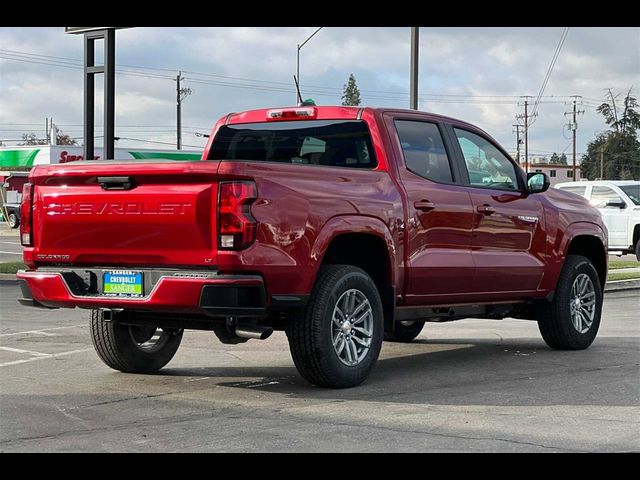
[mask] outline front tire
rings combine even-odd
[[[407,343],[413,341],[421,332],[425,323],[424,321],[399,321],[395,323],[393,332],[385,332],[384,337],[384,341]]]
[[[603,297],[601,285],[597,272],[589,258],[579,255],[568,255],[560,275],[554,297],[551,302],[542,301],[538,314],[538,323],[539,329],[547,345],[554,349],[563,350],[579,350],[588,348],[596,337],[600,323]]]
[[[639,261],[640,263],[640,239],[636,242],[635,253],[638,262]]]
[[[111,368],[126,373],[153,373],[165,366],[174,356],[182,340],[183,330],[162,329],[154,327],[145,327],[122,325],[112,321],[105,321],[102,313],[98,310],[91,310],[91,338],[97,354],[104,363]]]
[[[323,387],[336,388],[346,388],[359,385],[368,377],[379,356],[383,337],[383,311],[380,296],[375,284],[367,273],[361,269],[350,265],[326,265],[321,269],[303,318],[299,320],[295,320],[287,331],[292,357],[299,372],[310,383]]]
[[[20,223],[18,217],[15,213],[10,213],[8,216],[8,222],[10,229],[14,229],[18,228]]]

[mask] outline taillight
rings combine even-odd
[[[310,108],[298,108],[276,109],[271,110],[267,111],[267,121],[280,121],[302,119],[309,119],[309,120],[317,118],[317,108],[312,107]]]
[[[22,196],[22,200],[20,208],[20,232],[21,242],[23,246],[32,246],[32,197],[33,187],[31,183],[25,183],[23,187]]]
[[[249,246],[255,239],[257,223],[251,214],[251,204],[257,199],[257,189],[255,183],[248,181],[232,181],[228,182],[220,182],[219,187],[218,216],[218,248],[226,250],[240,250]]]

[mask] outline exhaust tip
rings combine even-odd
[[[240,337],[244,338],[253,339],[264,340],[271,336],[273,332],[273,328],[264,326],[237,326],[235,329],[235,334]]]

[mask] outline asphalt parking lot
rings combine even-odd
[[[0,229],[0,263],[5,262],[13,262],[22,261],[22,247],[20,243],[18,230],[10,230],[6,227]]]
[[[507,451],[640,451],[640,298],[637,291],[607,293],[600,336],[589,350],[578,352],[556,352],[545,347],[534,322],[473,320],[427,325],[418,340],[410,344],[385,344],[377,367],[365,385],[347,390],[326,390],[310,386],[296,374],[283,333],[276,332],[268,341],[232,346],[220,344],[212,333],[188,331],[174,360],[157,375],[127,375],[107,369],[93,352],[87,324],[87,312],[79,310],[43,311],[21,307],[15,300],[18,293],[16,283],[0,282],[0,452],[132,451],[284,452],[289,451]]]

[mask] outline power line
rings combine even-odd
[[[570,27],[565,27],[555,51],[539,92],[533,107],[532,115],[536,116],[538,105],[546,87],[549,80],[552,72],[561,50],[564,43],[568,34]],[[535,117],[534,119],[532,123],[536,122],[535,121]]]
[[[240,88],[261,89],[280,92],[290,92],[290,82],[275,81],[200,72],[188,70],[181,70],[185,73],[205,77],[251,82],[255,85],[246,83],[242,84],[198,78],[187,78],[188,81],[205,84]],[[0,58],[38,64],[81,69],[83,64],[80,60],[58,56],[37,54],[4,49],[0,49]],[[469,103],[463,98],[478,99],[518,99],[519,95],[491,95],[431,93],[420,95],[420,99],[429,99],[435,103]],[[368,98],[383,100],[402,100],[409,96],[409,92],[361,89],[361,92],[366,93]],[[316,95],[333,96],[329,93],[341,94],[341,87],[337,87],[301,84],[305,89],[314,89],[308,93]],[[169,80],[175,80],[174,76],[144,73],[128,70],[119,69],[117,73],[124,75]],[[124,64],[119,64],[116,66],[142,70],[175,72],[176,69]],[[488,104],[499,103],[510,104],[516,101],[484,100],[476,103]],[[568,98],[568,96],[548,95],[543,98]]]

